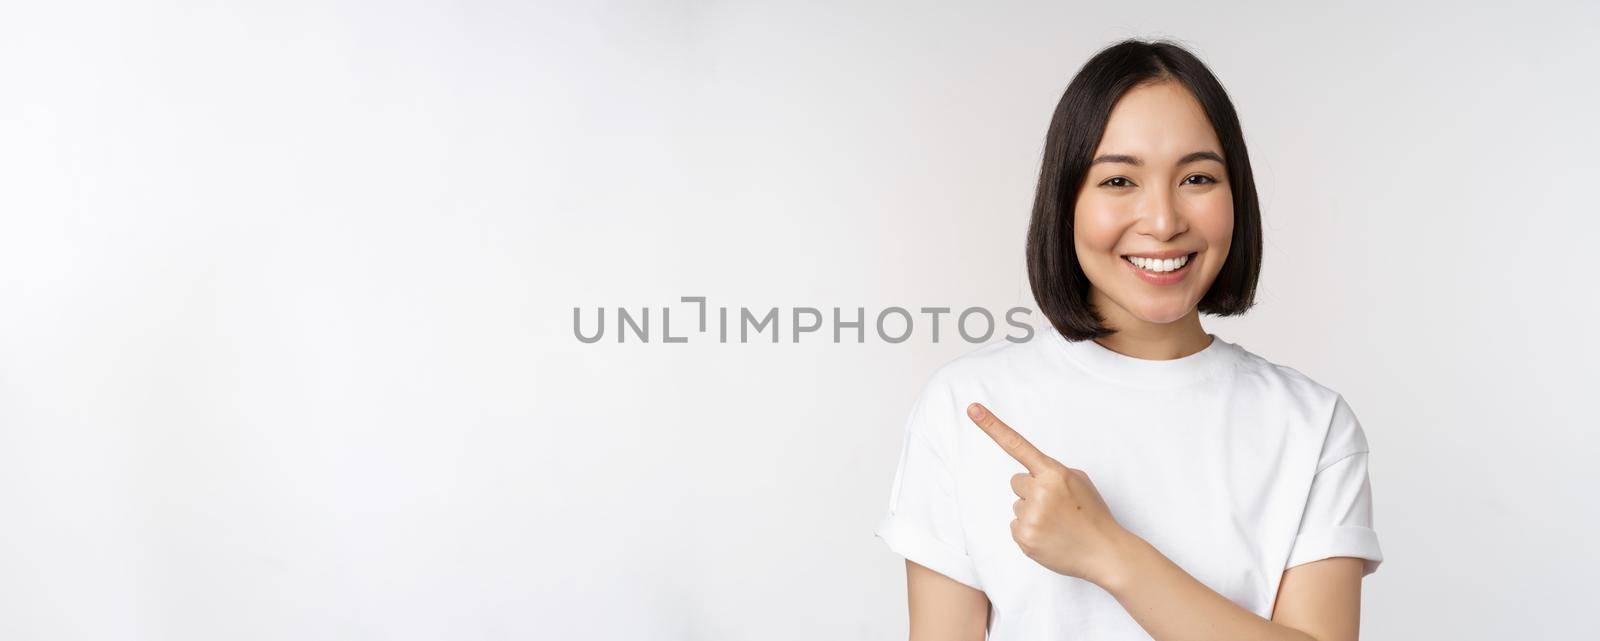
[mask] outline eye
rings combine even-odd
[[[1133,186],[1130,180],[1121,176],[1114,176],[1100,183],[1101,186],[1124,187]],[[1112,184],[1117,181],[1121,181],[1120,184]]]
[[[1185,184],[1205,184],[1216,183],[1217,181],[1209,176],[1201,174],[1195,174],[1190,176],[1185,180]],[[1194,178],[1204,179],[1200,182],[1189,182],[1189,179],[1196,179]]]

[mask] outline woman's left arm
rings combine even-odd
[[[1091,579],[1113,596],[1156,641],[1208,641],[1212,640],[1263,641],[1356,641],[1358,637],[1360,596],[1363,560],[1355,557],[1334,557],[1295,566],[1284,573],[1271,621],[1243,608],[1201,583],[1145,540],[1124,530],[1115,559],[1102,574]]]

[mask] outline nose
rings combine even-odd
[[[1177,200],[1170,190],[1152,190],[1141,211],[1138,232],[1163,243],[1185,232],[1188,226],[1185,217],[1178,211]]]

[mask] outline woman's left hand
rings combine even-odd
[[[1011,522],[1012,535],[1024,554],[1041,565],[1060,574],[1081,578],[1102,585],[1109,575],[1117,570],[1129,533],[1114,519],[1100,494],[1084,471],[1066,466],[1042,452],[979,403],[968,406],[968,416],[1009,454],[1028,470],[1028,474],[1015,474],[1011,480],[1012,489],[1021,498],[1013,504],[1016,519]]]

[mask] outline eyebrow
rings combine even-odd
[[[1136,156],[1121,154],[1103,154],[1093,160],[1090,164],[1107,163],[1122,163],[1140,166],[1144,164],[1142,160]],[[1226,164],[1223,158],[1217,153],[1210,151],[1195,151],[1184,156],[1175,164],[1182,165],[1201,160],[1213,160],[1219,163]]]

